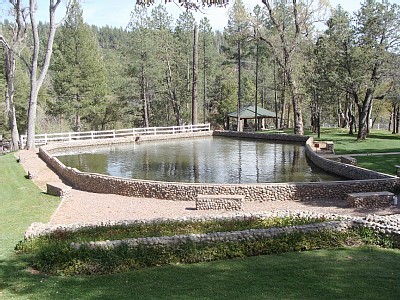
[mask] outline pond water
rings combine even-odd
[[[242,183],[301,182],[343,180],[343,178],[327,173],[314,165],[306,159],[305,149],[303,145],[291,143],[279,143],[260,140],[236,139],[220,137],[201,138],[147,142],[125,145],[104,146],[93,148],[88,148],[82,153],[75,153],[71,152],[56,155],[61,162],[68,166],[76,168],[81,171],[97,173],[120,177],[173,182],[219,183],[232,184]]]

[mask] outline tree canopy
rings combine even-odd
[[[31,26],[27,11],[18,6],[10,6],[21,13],[14,21],[3,21],[0,34],[3,54],[11,43],[13,34],[20,25],[22,35],[18,47],[7,54],[15,59],[14,83],[8,80],[5,72],[8,61],[3,58],[0,68],[0,90],[12,95],[16,122],[9,122],[9,117],[5,110],[9,111],[10,97],[6,96],[1,107],[0,124],[3,132],[11,132],[11,124],[16,124],[22,133],[27,129],[40,132],[181,125],[193,122],[210,122],[215,129],[226,126],[226,114],[256,103],[278,116],[276,122],[256,124],[252,119],[248,127],[292,127],[295,134],[302,134],[307,127],[317,131],[321,123],[348,128],[350,134],[357,133],[357,139],[365,139],[373,126],[386,126],[394,133],[398,133],[400,115],[399,102],[399,80],[400,10],[398,5],[377,2],[364,3],[358,11],[351,14],[338,7],[333,9],[323,28],[314,26],[326,8],[326,1],[319,0],[299,1],[280,1],[264,0],[252,11],[248,11],[244,1],[235,1],[229,16],[228,27],[216,32],[205,17],[198,23],[192,10],[203,5],[224,6],[229,1],[178,1],[187,8],[175,20],[164,5],[152,5],[155,1],[137,1],[130,21],[126,29],[86,25],[82,17],[82,12],[76,1],[70,0],[69,18],[62,24],[35,22],[35,10],[31,11],[35,26]],[[35,122],[28,121],[27,112],[37,105],[37,113],[30,112]],[[55,35],[54,49],[39,46],[51,41]],[[50,66],[49,74],[39,72],[45,62]],[[53,0],[49,8],[53,14],[60,1]],[[11,0],[10,5],[22,2]]]

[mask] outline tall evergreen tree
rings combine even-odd
[[[98,42],[88,25],[83,22],[81,7],[77,1],[74,1],[71,9],[71,13],[62,27],[56,39],[54,63],[52,64],[53,76],[53,85],[57,100],[54,106],[55,111],[73,121],[73,130],[80,131],[83,127],[83,119],[90,125],[91,129],[99,129],[104,127],[104,120],[107,105],[106,98],[107,91],[106,74],[105,68],[100,54]]]
[[[249,24],[250,16],[243,3],[242,0],[236,0],[230,12],[229,13],[228,26],[226,31],[227,35],[226,36],[232,47],[236,49],[234,56],[237,61],[237,72],[238,76],[237,85],[237,131],[242,131],[242,125],[239,117],[242,104],[243,89],[242,78],[242,61],[243,51],[246,44],[246,40],[252,35],[249,29]]]

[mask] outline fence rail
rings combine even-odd
[[[35,146],[45,145],[52,142],[67,142],[76,140],[111,139],[126,137],[134,137],[148,135],[159,135],[183,133],[206,131],[211,131],[210,124],[200,124],[196,125],[188,125],[164,127],[155,127],[137,128],[113,130],[79,132],[75,132],[40,134],[35,135]],[[21,147],[25,147],[27,136],[25,135],[21,135],[20,138]]]

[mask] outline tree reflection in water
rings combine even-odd
[[[279,143],[260,140],[236,139],[220,137],[202,138],[147,142],[130,145],[108,146],[92,149],[86,153],[68,155],[66,154],[57,156],[65,165],[76,168],[82,171],[101,173],[121,177],[163,181],[213,183],[246,183],[323,181],[342,180],[344,179],[327,173],[306,160],[304,145],[292,143]]]

